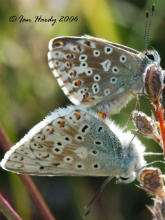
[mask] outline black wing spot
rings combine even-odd
[[[85,125],[82,129],[83,134],[87,128],[88,130],[88,125]]]

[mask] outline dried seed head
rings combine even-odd
[[[147,68],[144,80],[144,88],[146,93],[155,105],[156,104],[160,101],[162,90],[164,85],[163,81],[164,77],[164,71],[160,68],[162,67],[155,65],[157,64],[152,64],[154,65],[151,65]]]
[[[157,199],[157,196],[156,199],[154,201],[154,205],[155,206],[151,207],[147,205],[145,206],[148,208],[152,215],[152,219],[155,220],[164,220],[165,218],[165,197],[162,198],[164,199]]]
[[[161,142],[161,137],[159,135],[157,127],[155,123],[155,120],[154,115],[152,118],[148,116],[144,113],[140,111],[136,111],[136,110],[132,112],[132,115],[133,121],[138,130],[139,133],[143,136],[147,138],[153,139],[161,145],[162,141]]]
[[[157,168],[146,168],[142,170],[141,170],[138,176],[138,179],[141,184],[141,187],[139,187],[151,195],[157,196],[162,199],[164,197],[165,193],[163,178],[161,175],[162,175],[162,172]]]

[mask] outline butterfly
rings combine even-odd
[[[164,85],[163,81],[164,75],[160,65],[160,57],[157,51],[153,50],[145,52],[140,52],[126,46],[104,40],[104,39],[97,38],[86,35],[81,37],[57,37],[49,41],[48,63],[50,68],[64,92],[73,103],[77,105],[81,104],[90,107],[96,105],[99,111],[104,113],[108,116],[118,113],[130,100],[138,94],[146,93],[148,96],[148,86],[150,89],[150,84],[154,83],[154,77],[146,77],[146,75],[149,71],[151,66],[153,65],[159,69],[159,78],[161,89]]]
[[[124,132],[109,119],[100,119],[98,115],[89,110],[86,109],[81,106],[69,106],[66,108],[60,108],[49,115],[42,121],[30,130],[28,134],[23,138],[6,153],[1,163],[1,167],[14,173],[37,175],[47,175],[58,176],[62,175],[85,176],[118,176],[119,182],[129,183],[135,179],[139,169],[145,166],[146,162],[144,158],[144,154],[145,148],[137,138],[134,138],[130,131]]]

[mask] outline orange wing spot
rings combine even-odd
[[[76,71],[74,71],[69,74],[69,75],[73,77],[76,77],[77,74]]]
[[[76,71],[75,71],[71,74],[74,76],[76,76]]]
[[[89,97],[89,93],[85,93],[83,97],[84,100],[88,98]]]
[[[38,148],[43,148],[43,146],[39,144],[38,143]]]
[[[72,59],[73,57],[73,55],[70,55],[69,58]]]
[[[64,127],[65,123],[66,122],[62,121],[60,123],[60,127]]]
[[[45,140],[45,137],[42,137],[41,140]]]
[[[48,132],[51,134],[55,133],[54,132],[54,129],[52,129]]]
[[[53,166],[59,166],[61,164],[59,163],[52,163]]]
[[[69,66],[72,67],[72,63],[69,63]]]
[[[106,113],[99,111],[98,114],[99,117],[103,118],[103,119],[107,117]]]
[[[80,87],[82,83],[80,80],[76,82],[75,81],[75,86]]]
[[[82,116],[78,113],[74,114],[76,115],[76,119],[79,120],[81,117]]]
[[[79,86],[83,83],[81,81],[77,81],[78,88],[79,87],[81,87]]]

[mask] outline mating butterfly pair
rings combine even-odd
[[[144,152],[145,148],[137,138],[133,139],[133,135],[129,132],[124,132],[109,119],[100,119],[97,115],[81,106],[79,107],[71,106],[64,109],[60,109],[53,112],[37,125],[7,153],[1,163],[1,165],[4,169],[23,174],[44,175],[111,176],[118,176],[118,181],[128,183],[134,180],[138,176],[140,171],[146,164],[144,157]],[[83,104],[88,107],[96,105],[99,110],[109,116],[118,113],[136,94],[143,93],[147,94],[152,99],[161,97],[161,93],[163,86],[164,71],[160,68],[160,59],[159,55],[155,50],[144,53],[140,52],[128,47],[101,39],[87,36],[81,37],[63,37],[52,39],[49,44],[48,62],[51,69],[63,91],[70,99],[75,104]]]
[[[137,161],[143,161],[143,153],[137,153],[137,147],[131,147],[132,135],[128,139],[128,143],[124,145],[124,141],[119,138],[124,135],[119,129],[115,133],[115,128],[107,127],[106,121],[102,121],[94,115],[81,107],[69,107],[54,112],[43,121],[36,126],[17,144],[7,153],[1,164],[3,168],[16,172],[21,173],[52,175],[99,175],[103,176],[108,175],[121,175],[130,178],[135,177],[135,172],[145,164]],[[77,38],[72,37],[56,38],[51,40],[49,44],[49,51],[48,55],[49,65],[63,90],[75,104],[97,105],[98,109],[104,112],[108,115],[116,113],[136,94],[144,90],[147,91],[146,81],[151,84],[156,82],[159,87],[163,87],[163,72],[160,66],[160,58],[158,54],[155,50],[147,53],[142,53],[128,47],[92,37],[86,36]],[[155,77],[150,77],[148,73],[153,67],[160,70]],[[131,172],[127,161],[127,157],[130,162],[137,163],[137,167],[131,165]],[[102,130],[99,130],[99,124],[102,125]],[[83,109],[81,114],[77,113]],[[157,95],[159,94],[159,88]],[[124,171],[123,169],[125,163]]]

